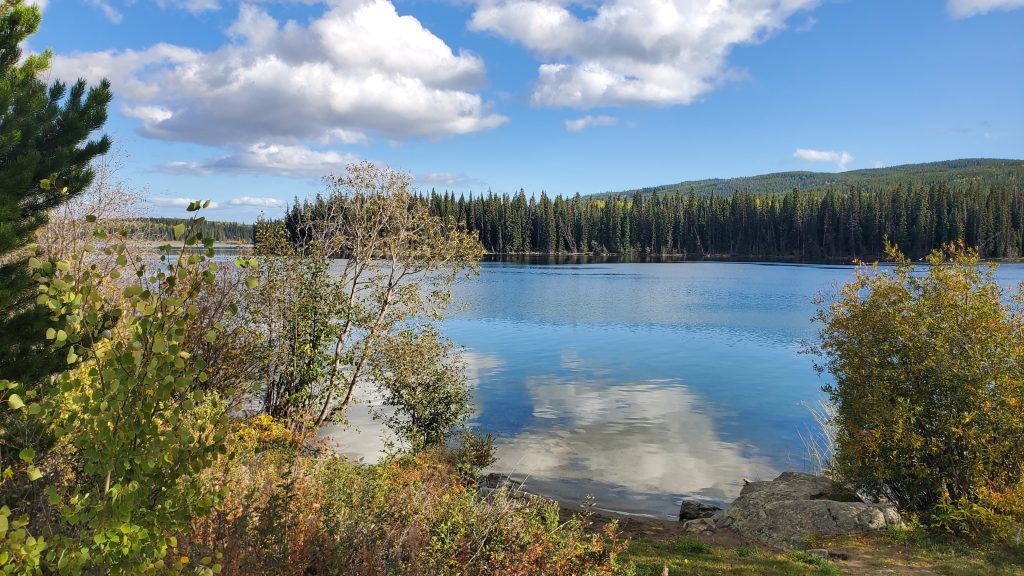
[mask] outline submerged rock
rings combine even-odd
[[[740,495],[726,510],[722,518],[715,522],[715,528],[729,528],[747,537],[783,545],[801,545],[811,536],[831,537],[876,531],[903,524],[894,506],[864,503],[853,491],[824,477],[796,472],[785,472],[773,481],[751,483],[743,487]]]

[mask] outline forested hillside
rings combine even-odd
[[[746,177],[705,179],[617,192],[609,192],[592,195],[598,198],[626,195],[632,196],[637,191],[648,194],[656,191],[661,194],[680,192],[687,193],[728,195],[738,191],[744,191],[758,194],[783,193],[796,188],[806,191],[811,191],[827,187],[872,186],[893,186],[898,184],[916,186],[927,186],[938,183],[963,182],[976,182],[992,185],[1006,184],[1024,181],[1024,161],[999,159],[960,159],[954,160],[832,173],[803,171],[783,172]]]
[[[729,196],[710,189],[636,191],[604,196],[550,196],[528,197],[525,193],[458,196],[433,192],[417,201],[427,202],[433,214],[456,220],[478,235],[486,250],[493,254],[552,253],[587,253],[637,256],[680,255],[689,258],[765,258],[810,261],[843,261],[883,257],[886,238],[916,260],[949,241],[962,240],[978,248],[984,258],[1019,258],[1024,252],[1024,161],[957,160],[837,174],[789,173],[717,182],[745,181],[764,189],[733,191]],[[292,206],[285,217],[296,238],[299,221],[329,213],[322,198]],[[804,175],[812,185],[828,176],[842,180],[811,190],[791,186]]]

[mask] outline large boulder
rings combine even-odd
[[[824,477],[796,472],[785,472],[773,481],[754,482],[744,486],[739,497],[727,508],[723,516],[715,522],[715,528],[729,528],[747,537],[781,545],[802,545],[811,536],[829,537],[865,533],[901,525],[901,518],[893,506],[865,503],[854,492]]]

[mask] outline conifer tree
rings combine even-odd
[[[93,177],[90,162],[110,148],[109,138],[88,139],[105,123],[111,93],[107,80],[92,88],[82,79],[70,86],[58,81],[48,86],[42,79],[50,64],[51,52],[22,57],[22,43],[37,30],[41,21],[40,10],[19,0],[2,0],[0,7],[0,378],[30,379],[47,373],[49,364],[41,354],[41,341],[35,337],[45,317],[35,306],[35,295],[26,265],[25,246],[32,242],[34,233],[45,223],[48,211],[80,193],[89,185]]]

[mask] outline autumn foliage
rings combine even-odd
[[[1024,470],[1024,330],[1020,290],[1010,293],[996,282],[994,265],[980,264],[977,250],[953,243],[927,257],[927,266],[916,266],[891,245],[888,249],[894,266],[860,265],[851,281],[833,299],[823,302],[817,318],[822,324],[819,369],[829,371],[836,381],[825,388],[836,409],[837,444],[833,471],[865,493],[894,501],[904,511],[936,518],[953,510],[971,510],[980,506],[997,514],[1013,514],[1010,495],[1020,490]]]

